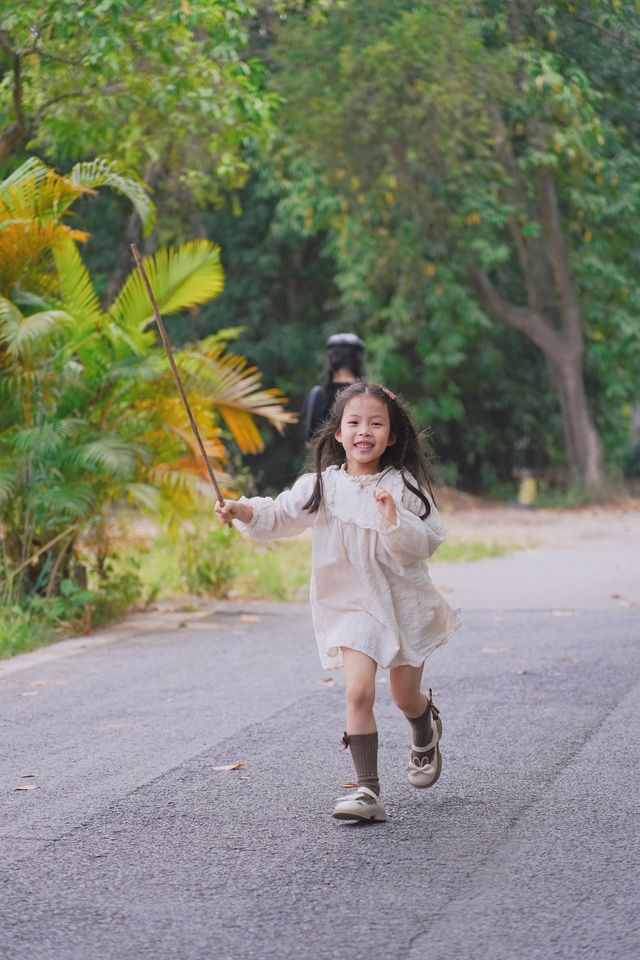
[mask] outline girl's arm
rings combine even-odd
[[[283,492],[274,500],[268,497],[242,498],[238,501],[228,501],[223,508],[216,504],[216,514],[224,523],[225,509],[229,508],[229,517],[240,531],[248,534],[251,538],[265,542],[275,539],[296,535],[312,525],[316,515],[301,509],[310,497],[315,479],[314,475],[308,474],[300,478],[291,489]]]
[[[381,529],[381,541],[384,549],[390,553],[403,555],[406,559],[428,559],[444,539],[444,530],[441,518],[435,506],[431,501],[431,512],[425,520],[420,519],[420,514],[424,512],[424,506],[420,499],[405,488],[402,497],[402,503],[396,504],[391,496],[387,491],[376,488],[374,495],[382,518]]]

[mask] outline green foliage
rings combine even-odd
[[[225,596],[235,573],[233,558],[232,534],[229,529],[218,525],[205,530],[205,532],[195,532],[183,540],[179,550],[180,565],[189,592],[196,595],[215,596]]]
[[[614,68],[621,49],[640,49],[637,21],[624,4],[591,3],[587,12],[567,3],[354,3],[330,15],[315,32],[301,20],[286,23],[278,33],[273,84],[286,100],[282,113],[281,179],[288,192],[279,209],[285,223],[310,236],[328,231],[328,248],[336,260],[344,323],[367,333],[379,370],[427,411],[439,435],[443,424],[454,423],[472,457],[483,458],[479,435],[496,431],[469,378],[480,347],[489,343],[494,350],[514,343],[495,328],[469,277],[483,270],[506,302],[539,308],[550,331],[564,328],[548,222],[541,208],[539,175],[551,171],[588,347],[584,371],[596,420],[606,434],[609,457],[619,456],[621,434],[628,428],[627,405],[637,387],[640,357],[637,270],[638,229],[637,143],[626,124],[635,113],[629,91],[637,89],[638,61]],[[523,365],[493,364],[485,390],[503,394],[505,411],[511,409],[508,432],[514,440],[524,432],[535,442],[535,461],[561,457],[563,435],[554,389],[530,346],[519,351]],[[490,458],[493,473],[512,468],[493,442]],[[519,382],[530,383],[532,365],[539,374],[538,390],[517,392]],[[458,457],[461,477],[469,475]]]
[[[163,355],[153,346],[154,334],[147,330],[150,308],[137,273],[125,281],[122,291],[108,310],[103,312],[73,239],[63,230],[52,245],[56,270],[49,285],[55,308],[32,310],[42,300],[22,288],[23,310],[0,296],[0,390],[5,400],[0,408],[0,528],[5,570],[4,601],[27,598],[31,604],[45,603],[37,612],[57,622],[63,614],[75,619],[75,609],[96,612],[117,610],[117,596],[127,605],[137,582],[108,577],[109,529],[117,506],[127,502],[149,509],[171,511],[175,519],[199,500],[212,497],[189,423]],[[259,450],[262,442],[253,418],[259,414],[280,428],[290,417],[282,408],[277,391],[260,389],[259,374],[239,357],[223,353],[223,340],[213,337],[176,354],[211,459],[219,464],[227,457],[220,439],[219,416],[241,450]],[[201,239],[145,259],[145,268],[161,310],[171,313],[206,301],[221,291],[223,279],[216,246]],[[100,577],[99,595],[94,598],[74,589],[73,569],[80,551],[95,558]],[[14,177],[10,189],[19,191],[26,223],[29,195],[38,206],[43,192],[20,191],[21,182]],[[46,176],[51,195],[69,192],[68,181],[49,171]],[[14,278],[7,274],[10,289],[24,281],[24,259],[16,258]],[[36,236],[33,245],[39,258],[47,252]],[[23,177],[31,183],[33,165],[26,164]],[[28,231],[22,239],[28,257]],[[54,231],[58,225],[52,212],[50,219]],[[0,184],[0,198],[7,186]]]

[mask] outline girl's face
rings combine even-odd
[[[386,448],[395,442],[395,437],[391,434],[389,413],[386,404],[369,394],[361,394],[348,401],[344,408],[339,429],[335,432],[335,438],[344,446],[347,472],[353,475],[376,474],[379,470],[379,461]]]

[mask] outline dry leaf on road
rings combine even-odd
[[[235,770],[244,767],[244,762],[237,762],[236,764],[226,765],[217,766],[211,765],[211,769],[217,771],[226,771]]]
[[[13,791],[29,791],[39,789],[39,785],[23,785],[15,787]]]
[[[527,674],[528,671],[525,669],[521,669],[517,671],[517,674],[521,676]]]
[[[509,652],[509,648],[497,648],[485,647],[481,649],[483,653],[492,654],[500,654]]]
[[[316,682],[321,685],[331,687],[336,685],[336,681],[333,677],[329,677],[322,680],[317,680]]]
[[[256,623],[261,622],[261,617],[256,615],[246,614],[241,615],[241,621],[245,623]]]

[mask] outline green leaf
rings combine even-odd
[[[219,255],[219,248],[208,240],[194,240],[175,249],[162,249],[153,257],[144,258],[143,265],[156,301],[161,314],[169,314],[207,302],[219,294],[224,287],[224,276]],[[144,329],[153,319],[153,313],[146,288],[137,268],[127,279],[119,295],[109,309],[109,314],[117,324],[121,324],[132,331]]]

